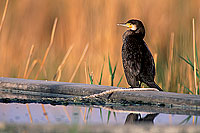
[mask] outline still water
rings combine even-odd
[[[158,113],[152,113],[150,114],[137,112],[115,111],[111,111],[104,108],[95,107],[79,106],[70,105],[66,106],[59,105],[53,106],[54,105],[44,104],[46,105],[31,103],[33,104],[28,104],[10,103],[6,104],[4,103],[0,103],[0,122],[21,124],[28,123],[34,123],[38,124],[43,123],[43,124],[47,123],[58,124],[62,123],[69,124],[77,124],[81,125],[88,124],[92,125],[93,124],[98,124],[113,125],[117,124],[119,125],[141,123],[150,123],[156,125],[186,125],[184,124],[191,125],[200,125],[200,119],[198,116],[178,115]]]

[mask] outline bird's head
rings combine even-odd
[[[143,39],[145,35],[145,29],[143,24],[140,20],[132,19],[130,20],[125,23],[121,23],[117,24],[117,25],[126,27],[135,34],[141,36]]]

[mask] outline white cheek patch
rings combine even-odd
[[[129,28],[134,31],[138,28],[137,27],[136,25],[130,25],[133,27]]]

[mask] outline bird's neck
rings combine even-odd
[[[140,33],[136,33],[136,32],[131,30],[127,30],[123,35],[124,40],[127,36],[131,36],[137,39],[143,39],[145,35],[146,34],[139,32]]]

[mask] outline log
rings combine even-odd
[[[8,78],[0,77],[0,102],[7,102],[30,103],[45,103],[57,105],[58,104],[64,105],[73,104],[90,105],[94,105],[103,106],[112,109],[128,110],[133,105],[138,106],[133,109],[142,111],[142,108],[138,108],[140,105],[147,106],[147,111],[160,112],[168,113],[172,111],[179,114],[185,114],[200,115],[199,110],[200,112],[200,96],[196,95],[182,94],[169,92],[147,91],[126,91],[114,92],[112,96],[108,99],[108,95],[104,95],[92,98],[83,98],[86,96],[97,94],[107,91],[115,89],[127,89],[125,88],[113,87],[109,86],[95,85],[76,83],[58,82],[52,81],[38,80],[34,80],[14,78]]]

